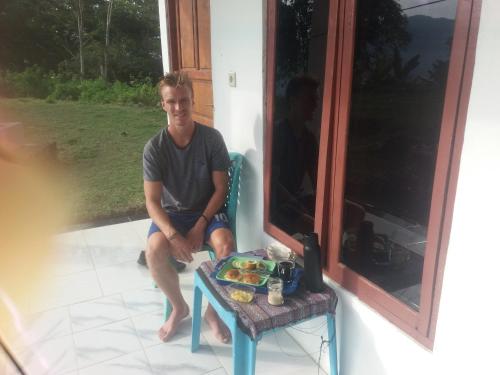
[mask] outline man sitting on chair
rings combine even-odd
[[[180,321],[189,315],[189,308],[181,293],[178,275],[168,259],[172,256],[181,261],[189,262],[193,260],[192,253],[197,252],[206,241],[215,251],[217,258],[225,257],[235,249],[233,237],[230,230],[226,214],[221,212],[228,188],[228,170],[230,163],[228,152],[221,134],[217,130],[195,123],[192,118],[193,98],[192,83],[186,75],[179,72],[174,72],[164,76],[159,83],[162,109],[167,113],[169,125],[148,141],[144,149],[143,159],[144,175],[144,189],[147,209],[152,221],[148,236],[146,254],[147,262],[153,278],[160,289],[164,292],[174,308],[169,318],[159,330],[159,338],[165,342],[173,336]],[[226,342],[230,341],[230,333],[213,308],[209,305],[204,317],[219,341]]]

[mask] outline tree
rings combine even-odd
[[[408,21],[399,3],[393,0],[379,0],[375,1],[357,1],[356,30],[356,42],[353,88],[365,85],[377,85],[384,81],[394,79],[395,74],[394,70],[401,66],[400,55],[400,50],[410,43],[411,37],[407,30]],[[415,68],[414,64],[419,62],[415,55],[406,70]]]
[[[0,70],[22,71],[37,64],[44,72],[52,71],[64,74],[69,77],[76,75],[80,77],[127,81],[148,78],[155,81],[162,73],[160,35],[157,3],[150,0],[121,0],[117,2],[110,0],[1,0],[0,4]]]
[[[80,71],[80,75],[83,80],[85,72],[84,69],[83,46],[83,12],[82,1],[84,0],[78,0],[75,12],[77,20],[78,37],[79,45],[79,51]]]
[[[290,0],[288,1],[279,1],[279,17],[277,45],[277,55],[276,60],[280,64],[276,67],[277,81],[288,81],[290,77],[307,71],[308,67],[309,44],[311,36],[312,24],[312,16],[314,9],[314,0]]]
[[[108,75],[107,76],[108,67],[108,58],[109,38],[109,34],[111,19],[113,4],[113,0],[108,0],[107,12],[106,21],[105,45],[104,48],[104,60],[103,79],[107,81]]]

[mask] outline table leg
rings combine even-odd
[[[257,342],[253,340],[248,336],[246,336],[247,340],[247,375],[255,375],[256,355],[256,346]]]
[[[249,336],[245,334],[237,327],[233,331],[233,346],[232,350],[233,358],[233,375],[255,375],[256,348],[256,342],[252,340]]]
[[[192,317],[192,332],[191,351],[194,352],[198,350],[199,346],[200,339],[201,321],[201,313],[202,297],[202,293],[199,287],[196,284],[194,287],[194,297]]]
[[[338,375],[337,358],[337,346],[336,339],[335,316],[332,314],[327,314],[327,321],[329,340],[329,353],[330,371],[330,375]]]

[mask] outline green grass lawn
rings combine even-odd
[[[42,100],[30,99],[0,99],[0,111],[4,120],[20,122],[24,124],[26,139],[32,143],[56,141],[58,150],[58,157],[63,166],[63,180],[67,180],[70,187],[62,198],[70,205],[70,224],[91,222],[97,220],[123,216],[144,210],[144,203],[142,179],[142,151],[145,144],[165,123],[165,114],[158,108],[148,108],[128,106],[87,104],[75,102],[59,102],[51,104]]]

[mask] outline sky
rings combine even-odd
[[[442,2],[433,4],[425,5],[414,9],[408,10],[405,12],[408,17],[419,15],[423,15],[430,16],[434,18],[442,18],[454,19],[456,10],[457,0],[447,0]],[[402,9],[403,9],[431,2],[436,0],[398,0],[397,2],[400,4]]]

